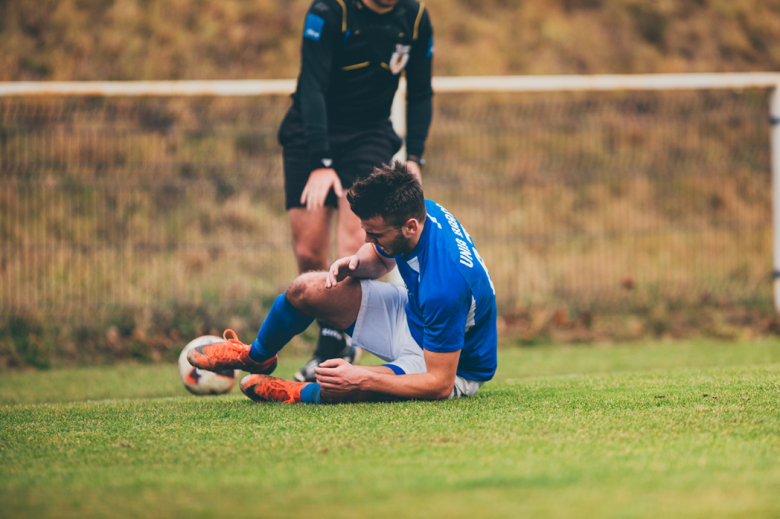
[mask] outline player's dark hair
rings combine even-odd
[[[401,227],[409,218],[414,218],[421,222],[425,222],[427,213],[425,205],[423,192],[420,182],[401,162],[395,161],[392,166],[385,165],[381,168],[375,168],[372,174],[355,182],[349,190],[346,195],[353,212],[362,220],[367,220],[376,216],[380,216],[390,225]]]

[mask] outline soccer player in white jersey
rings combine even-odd
[[[327,271],[302,274],[276,300],[252,345],[244,345],[227,329],[224,342],[192,349],[187,358],[192,365],[208,370],[242,369],[251,373],[240,382],[242,392],[255,401],[322,403],[389,400],[410,398],[428,400],[471,396],[494,375],[496,367],[496,311],[494,287],[487,269],[469,234],[453,215],[437,203],[425,199],[419,180],[398,162],[357,181],[346,196],[366,233],[366,242],[355,255],[339,259]],[[382,366],[354,366],[341,359],[326,360],[315,369],[316,383],[289,382],[269,375],[276,366],[277,354],[292,337],[304,331],[316,318],[348,332],[354,343],[386,361]],[[406,287],[376,281],[397,265]]]

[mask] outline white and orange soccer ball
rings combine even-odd
[[[239,370],[226,370],[218,372],[207,371],[193,366],[187,361],[187,352],[193,348],[220,342],[224,342],[224,338],[208,335],[199,337],[188,343],[182,351],[179,357],[178,364],[179,376],[187,390],[196,395],[214,395],[226,393],[232,389],[239,374]]]

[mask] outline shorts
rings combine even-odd
[[[360,347],[370,352],[394,367],[394,371],[406,374],[418,374],[427,372],[423,350],[414,339],[409,330],[406,314],[407,294],[405,288],[375,280],[361,280],[362,296],[361,305],[352,335],[352,345]],[[450,398],[471,397],[478,391],[484,382],[469,380],[457,375]]]
[[[356,180],[367,176],[373,172],[374,167],[380,167],[384,164],[390,164],[392,158],[401,146],[402,140],[395,132],[389,119],[356,127],[333,125],[329,130],[329,143],[333,165],[345,190],[349,189]],[[282,123],[278,135],[278,139],[283,148],[283,159],[285,182],[286,209],[301,207],[300,198],[312,170],[302,119],[299,111],[294,107],[289,110]],[[325,206],[338,207],[337,197],[332,189],[325,200]]]

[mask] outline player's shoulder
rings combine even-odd
[[[422,2],[415,0],[399,0],[398,5],[399,5],[409,11],[416,13],[420,12],[421,10],[425,10],[424,2]]]
[[[424,200],[426,208],[430,213],[431,209],[437,210],[441,207],[438,203],[434,201],[429,199]]]
[[[419,2],[416,0],[399,0],[399,4],[402,9],[407,16],[414,20],[416,20],[427,14],[428,11],[425,7],[425,2]]]
[[[327,20],[336,19],[340,20],[343,15],[345,7],[344,0],[313,0],[310,6],[309,11],[310,14],[314,14]]]
[[[425,200],[428,219],[428,225],[431,225],[429,254],[436,265],[435,270],[445,277],[451,277],[451,279],[460,279],[460,263],[461,249],[466,248],[468,244],[466,240],[471,240],[466,235],[462,227],[452,214],[445,208],[433,200]]]
[[[458,236],[462,236],[461,228],[459,223],[455,217],[443,206],[437,202],[429,199],[425,200],[426,209],[428,217],[437,228],[443,229],[448,225]]]
[[[426,207],[431,224],[435,226],[439,232],[434,233],[435,248],[439,251],[439,258],[440,268],[459,272],[464,276],[474,269],[476,262],[472,239],[460,222],[444,206],[426,199]]]

